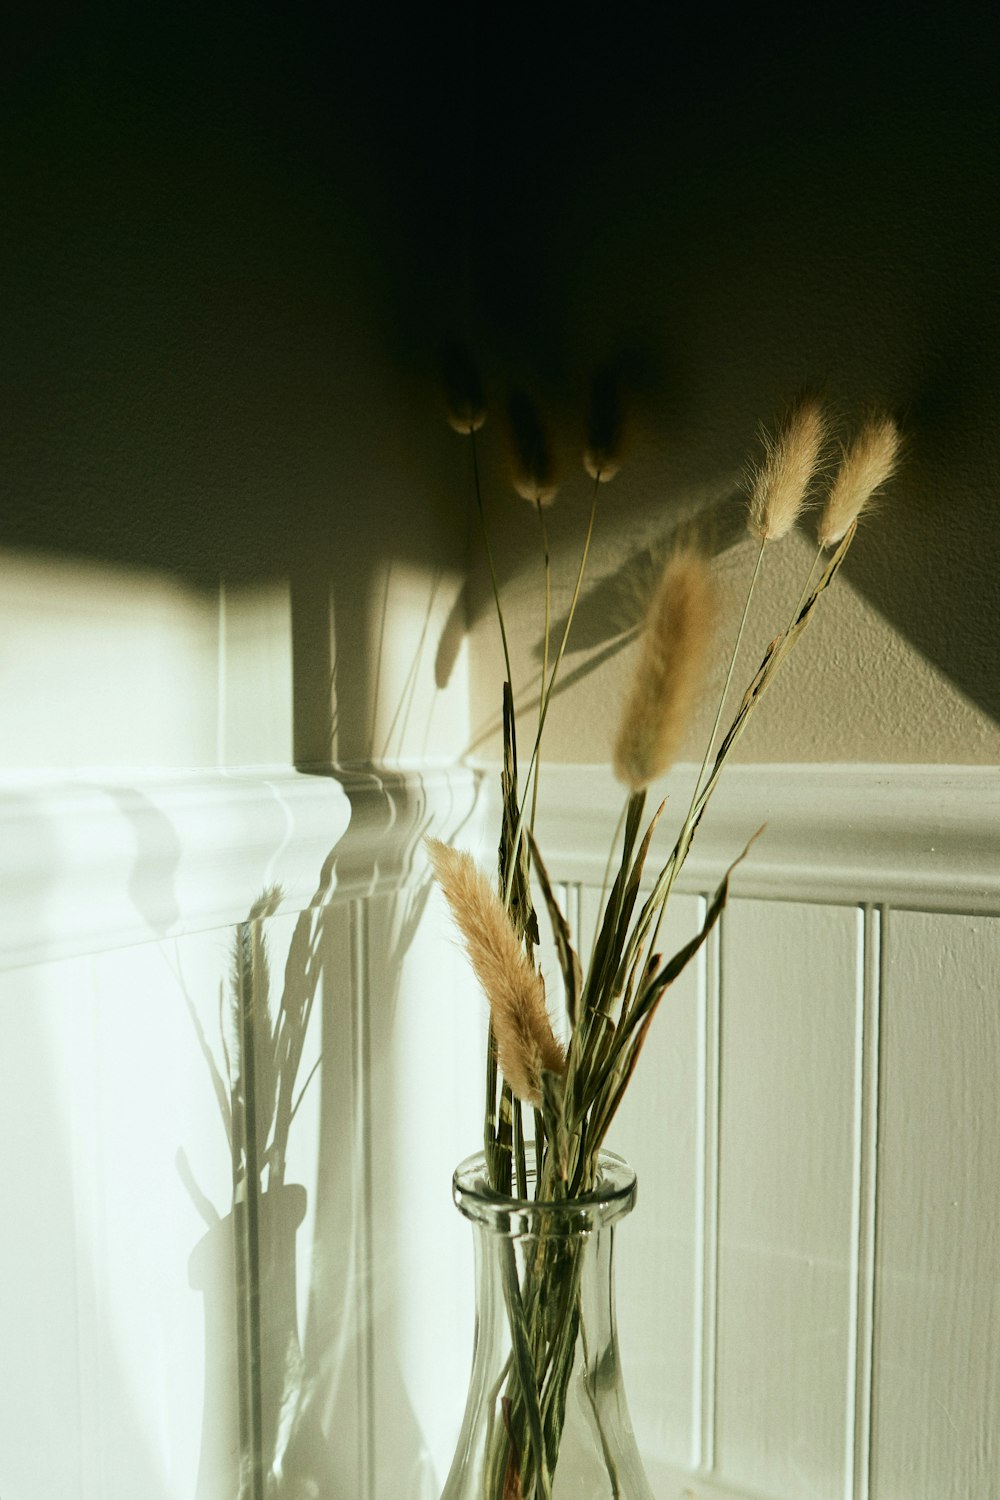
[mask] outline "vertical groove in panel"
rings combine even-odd
[[[876,1083],[872,1105],[872,1135],[869,1150],[871,1168],[869,1265],[870,1275],[867,1337],[867,1400],[864,1412],[865,1430],[864,1469],[857,1500],[869,1500],[876,1495],[875,1459],[876,1403],[875,1366],[877,1355],[879,1307],[876,1294],[882,1196],[879,1169],[884,1131],[884,1091],[881,1083],[885,1077],[885,1022],[888,994],[887,969],[889,946],[890,906],[884,905],[875,909],[877,944],[870,963],[870,982],[877,999],[876,1015],[877,1023],[871,1049],[872,1065]]]
[[[869,906],[859,911],[858,980],[856,1019],[856,1052],[854,1138],[855,1153],[852,1214],[851,1301],[845,1475],[845,1500],[870,1500],[869,1458],[872,1384],[879,1077],[881,922],[879,909]]]
[[[353,1038],[353,1066],[358,1154],[361,1165],[357,1227],[356,1263],[359,1268],[359,1305],[357,1311],[359,1326],[359,1361],[360,1417],[358,1439],[361,1500],[374,1500],[374,1376],[372,1338],[374,1303],[372,1248],[371,1130],[369,1088],[370,1047],[369,1038],[369,933],[367,903],[364,898],[351,901],[351,974]]]
[[[103,1342],[98,1336],[96,1321],[96,1273],[83,1249],[87,1242],[87,1221],[92,1204],[98,1209],[99,1244],[103,1250],[108,1232],[104,1200],[96,1189],[104,1143],[98,1131],[98,1099],[104,1083],[101,1070],[107,1065],[99,1048],[97,958],[92,954],[86,959],[87,987],[73,1024],[78,1036],[82,1033],[81,1057],[85,1062],[81,1092],[74,1095],[75,1129],[71,1136],[71,1148],[74,1243],[72,1248],[75,1278],[81,1472],[78,1493],[82,1500],[101,1500],[107,1489],[104,1455],[106,1373]]]
[[[694,1345],[694,1430],[692,1434],[692,1459],[695,1467],[711,1472],[715,1463],[716,1352],[718,1263],[720,1108],[721,928],[725,918],[723,914],[707,945],[704,988],[700,997],[701,1009],[698,1068],[698,1119],[699,1136],[697,1158],[696,1310],[697,1324]],[[704,921],[707,903],[703,898],[699,918]]]

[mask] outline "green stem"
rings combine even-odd
[[[603,876],[599,900],[596,908],[599,914],[604,910],[611,868],[613,862],[615,849],[625,823],[630,800],[632,793],[627,793],[613,835]],[[596,921],[594,929],[594,933],[588,967],[588,974],[593,968],[595,955],[600,933],[600,922]]]
[[[544,721],[544,709],[546,701],[545,687],[548,677],[548,667],[551,623],[551,561],[548,535],[541,501],[536,499],[536,509],[541,530],[544,561],[545,612],[544,617],[543,658],[541,681],[542,685],[539,701],[539,723],[536,743],[540,742]],[[529,825],[530,831],[534,832],[540,769],[540,757],[535,757],[530,821]]]
[[[657,939],[674,881],[684,861],[693,832],[696,810],[732,680],[767,542],[766,536],[761,541],[750,580],[737,633],[711,733],[709,737],[688,810],[678,841],[678,855],[674,860],[659,909],[657,920],[649,947],[650,954],[655,951]]]
[[[527,782],[531,780],[539,754],[542,735],[554,687],[568,640],[579,598],[595,521],[599,480],[595,478],[590,514],[576,581],[566,622],[548,684],[542,683],[542,700],[540,705],[539,724],[528,770]],[[523,833],[527,804],[527,795],[521,806],[520,813],[513,840],[513,853],[504,896],[504,905],[509,906],[514,870]]]
[[[824,551],[823,545],[819,545],[792,615],[789,628],[794,624],[801,610],[810,591],[815,572],[822,559]]]
[[[520,1099],[514,1099],[513,1104],[514,1155],[517,1196],[524,1201],[527,1197],[526,1161],[523,1112],[523,1107]]]
[[[513,694],[513,686],[510,657],[498,583],[485,515],[485,511],[482,497],[475,430],[470,435],[472,449],[474,488],[481,530],[490,573],[502,644],[507,679]]]

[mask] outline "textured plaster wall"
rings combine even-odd
[[[521,101],[551,82],[542,123],[485,133],[478,174],[488,183],[493,163],[513,196],[481,261],[487,317],[480,322],[493,410],[481,451],[501,576],[508,591],[516,684],[529,702],[543,635],[539,527],[507,483],[503,408],[510,385],[526,387],[549,417],[565,480],[550,515],[558,617],[566,610],[588,498],[579,462],[584,388],[589,371],[605,360],[621,374],[631,436],[621,474],[604,492],[567,691],[552,709],[547,754],[563,761],[605,760],[629,659],[624,634],[651,568],[677,535],[695,535],[714,553],[724,597],[719,655],[734,632],[755,546],[744,533],[742,464],[755,450],[755,431],[803,387],[822,394],[845,436],[872,405],[894,412],[906,432],[906,461],[875,515],[862,531],[826,608],[739,749],[744,760],[996,763],[1000,757],[1000,545],[997,524],[998,437],[997,68],[983,13],[933,7],[893,14],[881,7],[793,16],[775,10],[660,29],[648,18],[603,34],[596,22],[574,34],[571,71],[558,73],[540,48],[515,88]],[[482,557],[472,586],[474,723],[478,753],[497,755],[497,685],[503,672]],[[792,608],[811,554],[810,523],[768,559],[745,653],[747,670]],[[681,753],[700,757],[708,709]],[[522,178],[517,184],[508,164],[511,132],[521,148]]]
[[[643,569],[684,525],[705,538],[732,601],[751,562],[740,519],[740,469],[757,427],[803,386],[819,387],[849,426],[873,402],[897,412],[909,435],[906,467],[848,560],[837,599],[743,747],[751,759],[998,761],[997,299],[996,55],[973,8],[809,13],[793,8],[700,19],[665,7],[406,7],[359,13],[210,4],[61,16],[42,7],[11,26],[0,69],[4,215],[0,229],[0,622],[0,764],[11,767],[112,763],[189,764],[495,752],[499,657],[468,484],[468,450],[442,423],[436,354],[443,338],[463,337],[484,369],[492,409],[480,455],[523,698],[537,669],[541,613],[537,527],[506,485],[502,409],[510,388],[529,390],[550,418],[566,477],[551,517],[557,612],[566,604],[587,498],[579,467],[580,415],[589,372],[607,362],[620,374],[631,422],[627,460],[603,501],[566,691],[553,709],[549,753],[562,760],[604,759],[625,663],[621,647]],[[752,647],[780,617],[806,553],[801,538],[768,561]]]

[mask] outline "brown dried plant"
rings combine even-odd
[[[815,476],[827,433],[826,419],[817,400],[807,398],[794,407],[776,435],[763,434],[764,458],[753,470],[747,524],[751,534],[763,542],[780,540],[789,532],[800,514]]]
[[[821,517],[818,536],[821,548],[827,549],[837,544],[871,501],[873,496],[895,472],[899,455],[901,440],[896,423],[889,416],[874,416],[864,423],[853,444],[843,450],[841,463]]]
[[[640,790],[665,772],[673,762],[701,686],[716,621],[715,587],[707,560],[691,548],[683,548],[669,559],[651,603],[641,640],[639,658],[620,723],[613,754],[614,774],[633,791]]]
[[[497,890],[469,855],[429,839],[429,857],[490,1008],[484,1143],[488,1188],[503,1197],[527,1197],[525,1103],[534,1110],[534,1196],[541,1200],[570,1200],[593,1189],[599,1177],[599,1152],[632,1077],[659,1002],[707,940],[726,902],[733,866],[724,875],[698,931],[670,958],[660,955],[656,942],[668,901],[719,777],[778,670],[800,638],[853,542],[859,513],[894,470],[900,437],[891,417],[871,416],[844,454],[820,520],[819,548],[785,629],[772,639],[733,712],[729,692],[765,549],[789,534],[819,477],[828,424],[818,401],[800,400],[774,436],[764,434],[764,458],[751,475],[747,527],[760,542],[710,734],[691,798],[672,847],[653,875],[646,874],[662,807],[645,819],[646,788],[667,770],[680,747],[705,678],[717,623],[711,565],[692,548],[682,548],[669,559],[648,612],[613,749],[613,767],[625,787],[625,804],[609,857],[609,875],[592,950],[584,971],[534,837],[540,751],[546,716],[580,591],[594,524],[598,486],[618,468],[622,423],[616,395],[604,387],[602,420],[592,405],[583,457],[593,483],[590,515],[571,607],[554,663],[549,671],[549,558],[544,526],[546,638],[537,727],[523,789],[519,777],[515,699],[500,596],[485,521],[473,424],[462,427],[472,441],[474,479],[504,649],[502,807]],[[561,1429],[561,1408],[552,1398],[573,1358],[572,1343],[545,1320],[545,1306],[558,1297],[568,1306],[565,1262],[541,1247],[523,1294],[526,1322],[515,1342],[505,1395],[506,1422],[498,1424],[489,1500],[507,1495],[512,1474],[525,1497],[547,1496]],[[540,510],[554,489],[554,470],[532,407],[515,467],[519,491]],[[556,1040],[537,963],[539,931],[534,902],[536,891],[549,917],[561,974],[568,1041],[565,1051]],[[720,734],[727,707],[732,719]]]
[[[479,984],[488,1000],[501,1068],[517,1097],[534,1107],[542,1102],[542,1072],[562,1073],[565,1057],[554,1035],[546,1007],[544,985],[541,975],[532,967],[507,911],[470,854],[454,849],[432,838],[426,841],[434,873],[446,897]]]

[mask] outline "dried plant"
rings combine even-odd
[[[827,549],[837,544],[868,505],[873,495],[894,474],[900,450],[900,437],[896,424],[890,417],[876,416],[865,422],[852,446],[843,450],[842,461],[823,511],[819,528],[819,541],[822,548]]]
[[[493,574],[497,614],[504,643],[502,809],[496,891],[467,854],[430,842],[431,863],[490,1006],[484,1145],[491,1189],[500,1196],[527,1196],[525,1103],[533,1108],[534,1194],[541,1201],[571,1200],[596,1186],[601,1147],[635,1070],[650,1025],[663,996],[704,944],[726,903],[734,862],[711,900],[701,927],[671,958],[661,956],[656,944],[667,903],[718,779],[775,675],[807,626],[852,543],[860,510],[892,471],[900,442],[891,418],[871,417],[844,456],[821,517],[818,552],[784,630],[772,640],[722,733],[737,659],[766,547],[788,535],[819,476],[828,423],[817,401],[800,401],[774,436],[764,434],[764,459],[751,475],[747,527],[760,542],[705,752],[674,845],[653,876],[645,875],[662,807],[645,819],[646,788],[667,769],[681,744],[706,677],[718,624],[710,563],[689,547],[670,556],[649,609],[614,746],[612,762],[627,792],[608,867],[615,872],[605,896],[586,972],[534,838],[538,762],[546,715],[576,607],[594,523],[598,485],[617,468],[622,422],[617,400],[605,387],[589,413],[583,464],[594,482],[590,517],[569,615],[551,670],[548,662],[549,566],[545,539],[546,636],[537,726],[523,792],[519,780],[515,699],[500,594]],[[545,1392],[558,1388],[574,1351],[545,1320],[545,1306],[559,1295],[566,1306],[566,1265],[542,1246],[532,1268],[533,1285],[518,1291],[531,1316],[514,1343],[488,1500],[502,1500],[511,1492],[546,1500],[562,1417]],[[565,1052],[555,1041],[538,964],[539,931],[532,890],[537,890],[551,926],[560,967],[568,1042]],[[534,500],[541,516],[542,449],[524,448],[521,492]],[[474,448],[475,493],[490,556]],[[550,1371],[543,1392],[537,1369]]]
[[[711,571],[705,559],[688,547],[674,554],[667,564],[649,609],[640,647],[640,655],[615,742],[613,762],[617,777],[634,791],[641,789],[669,769],[685,731],[702,681],[715,623],[715,592]]]
[[[826,422],[821,408],[816,400],[804,400],[795,407],[776,435],[763,434],[764,458],[754,470],[748,512],[748,528],[761,542],[780,540],[789,532],[800,514],[815,475],[826,436]]]
[[[563,1073],[565,1057],[553,1033],[545,1002],[545,993],[541,975],[534,969],[519,939],[508,912],[471,855],[453,849],[434,839],[426,841],[436,878],[443,889],[464,942],[474,972],[488,1000],[501,1068],[516,1097],[535,1107],[542,1102],[542,1073]]]

